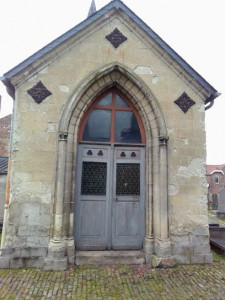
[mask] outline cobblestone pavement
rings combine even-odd
[[[150,269],[147,265],[137,266],[103,266],[99,267],[95,266],[75,267],[65,271],[56,272],[50,271],[42,271],[38,269],[22,269],[0,270],[0,299],[102,299],[166,299],[170,300],[181,299],[210,299],[214,300],[219,299],[225,299],[225,260],[208,265],[181,265],[171,269]]]

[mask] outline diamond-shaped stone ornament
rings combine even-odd
[[[195,104],[195,101],[194,101],[184,92],[178,99],[173,102],[175,103],[181,108],[184,113],[186,113],[189,109],[191,106]]]
[[[31,95],[34,100],[39,104],[46,98],[50,95],[52,94],[44,85],[40,80],[36,85],[34,85],[31,89],[27,90],[28,94]]]
[[[111,42],[112,45],[116,48],[118,48],[123,42],[127,40],[127,37],[124,36],[118,29],[119,28],[115,28],[110,34],[106,36],[106,39]]]

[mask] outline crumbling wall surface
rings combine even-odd
[[[186,140],[175,139],[172,143],[173,145],[170,150],[170,154],[175,157],[178,156],[177,160],[177,164],[169,166],[169,195],[170,217],[170,230],[172,246],[172,252],[176,261],[179,263],[212,263],[212,256],[210,252],[209,239],[208,217],[207,210],[207,191],[205,173],[205,150],[201,143],[204,141],[204,131],[198,131],[199,141],[196,137],[195,143],[193,143],[192,137]],[[182,151],[178,152],[174,145],[183,142]]]

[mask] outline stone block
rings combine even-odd
[[[15,268],[26,267],[27,265],[27,258],[12,258],[11,260],[10,258],[9,264],[10,268]]]
[[[15,248],[4,248],[0,251],[2,251],[2,256],[6,257],[5,256],[13,257],[15,252]]]
[[[173,256],[175,260],[176,263],[181,264],[190,264],[191,262],[191,255],[187,255],[189,254],[185,255],[175,255]]]
[[[145,263],[151,267],[152,267],[153,261],[153,255],[145,254]]]
[[[209,233],[208,225],[204,226],[198,226],[191,228],[190,232],[194,235],[200,235],[198,236],[202,235],[205,236],[203,235],[208,235]]]
[[[68,264],[70,265],[74,265],[75,263],[75,255],[73,256],[68,256]]]
[[[205,256],[203,255],[194,254],[196,255],[191,255],[191,263],[194,264],[201,264],[205,263]]]
[[[182,246],[180,245],[175,245],[177,244],[173,245],[172,246],[172,254],[177,255],[178,254],[182,254],[183,253],[182,248]]]
[[[43,270],[47,270],[60,271],[66,270],[68,266],[67,258],[59,259],[61,260],[52,259],[48,257],[44,259],[44,263]]]
[[[203,254],[201,255],[206,254],[204,255],[210,254],[210,246],[208,245],[198,245],[194,246],[194,254]]]
[[[44,257],[34,257],[30,258],[27,262],[27,267],[30,268],[43,268],[44,264]]]
[[[189,237],[188,235],[172,235],[171,238],[171,242],[175,245],[188,245],[190,244]]]
[[[31,229],[31,226],[19,226],[18,231],[18,236],[27,236],[28,235],[28,231],[30,234]]]
[[[22,256],[22,248],[21,247],[18,247],[14,248],[14,250],[13,257],[17,258]]]
[[[33,257],[46,257],[47,255],[47,247],[36,247],[38,248],[31,247],[30,250],[30,256]]]
[[[75,260],[76,265],[117,265],[144,264],[145,262],[145,256],[143,251],[137,251],[134,250],[130,251],[77,251],[76,254],[76,262]]]
[[[43,236],[39,237],[40,236],[28,236],[27,239],[27,245],[30,247],[45,247],[47,246],[49,241],[49,237],[47,236],[48,237]]]
[[[207,255],[204,255],[204,262],[205,264],[209,264],[213,263],[213,258],[211,253]]]
[[[20,257],[23,258],[29,258],[30,256],[30,248],[29,247],[27,248],[22,248],[21,255]]]
[[[187,245],[189,246],[182,246],[182,253],[185,254],[193,254],[194,252],[194,246],[193,246]]]
[[[190,243],[194,246],[198,244],[199,245],[208,245],[209,243],[209,236],[207,235],[200,235],[194,236],[196,235],[191,235],[190,238]]]
[[[48,252],[48,257],[52,259],[61,259],[65,257],[66,253],[66,249],[53,250],[49,249]]]
[[[74,256],[75,254],[75,248],[73,244],[72,246],[68,246],[67,249],[67,255],[70,256]]]
[[[9,258],[10,257],[2,256],[0,258],[0,269],[9,268],[10,267]]]

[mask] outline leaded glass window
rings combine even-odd
[[[113,88],[93,103],[86,116],[83,120],[81,126],[81,131],[79,137],[80,141],[100,142],[123,143],[134,143],[141,144],[145,142],[144,129],[141,120],[136,111],[132,105],[120,92]]]
[[[129,164],[122,163],[118,163],[116,169],[116,195],[118,196],[131,195],[140,195],[140,164],[129,163]]]
[[[82,178],[81,191],[81,195],[106,195],[106,190],[107,170],[107,163],[99,162],[83,162],[82,169]]]

